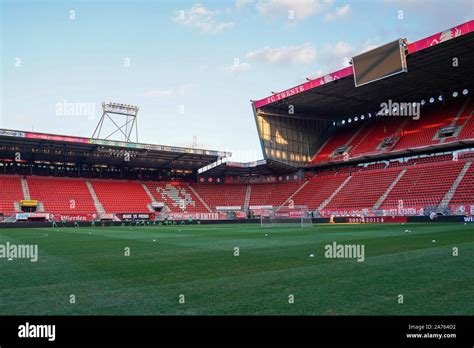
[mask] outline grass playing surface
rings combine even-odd
[[[0,315],[157,315],[161,314],[194,315],[340,315],[449,315],[474,314],[474,225],[430,223],[426,224],[318,225],[311,228],[290,227],[262,228],[258,225],[213,225],[134,227],[0,229],[0,243],[39,244],[39,261],[0,259]],[[358,262],[354,259],[325,259],[325,245],[335,242],[342,244],[363,244],[365,248],[365,262]],[[294,304],[288,304],[289,294],[294,295]],[[399,294],[403,294],[404,304],[397,303]],[[453,256],[453,247],[459,248],[459,256]],[[127,246],[132,254],[128,257],[123,255]],[[70,304],[70,295],[75,295],[76,303]],[[184,295],[185,303],[179,304],[180,295]],[[236,246],[241,255],[234,256]],[[413,233],[404,233],[409,228]]]

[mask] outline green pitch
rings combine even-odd
[[[311,228],[287,227],[265,228],[255,225],[210,225],[178,226],[15,229],[0,229],[0,243],[38,244],[40,258],[34,263],[24,259],[0,259],[0,315],[161,315],[363,315],[474,315],[474,225],[430,223],[426,224],[317,225]],[[341,244],[356,244],[365,246],[365,260],[325,258],[325,246],[334,242]],[[453,256],[453,247],[458,248],[458,256]],[[404,233],[409,228],[413,233]]]

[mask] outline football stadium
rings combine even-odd
[[[248,163],[233,161],[229,151],[138,142],[139,107],[110,99],[102,103],[102,115],[91,138],[16,129],[0,129],[0,316],[75,315],[256,315],[324,316],[339,315],[473,315],[474,203],[474,24],[472,20],[422,38],[398,38],[351,58],[350,65],[293,87],[275,85],[280,91],[250,102],[246,117],[253,118],[264,159]],[[103,128],[111,120],[116,128],[109,136]]]

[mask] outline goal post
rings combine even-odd
[[[287,227],[291,226],[306,227],[312,227],[313,225],[312,221],[311,214],[307,206],[294,206],[292,207],[276,207],[269,209],[262,209],[260,212],[260,217],[261,227]]]

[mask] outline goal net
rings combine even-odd
[[[313,225],[310,212],[307,206],[295,206],[291,207],[278,207],[270,209],[263,209],[260,213],[261,227],[295,226],[304,227],[312,227]]]

